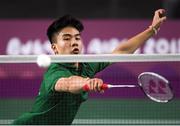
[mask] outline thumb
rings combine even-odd
[[[167,18],[166,17],[162,17],[160,20],[161,23],[165,21]]]

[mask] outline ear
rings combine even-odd
[[[52,46],[51,47],[55,54],[58,54],[58,51],[55,43],[54,43],[50,45]]]

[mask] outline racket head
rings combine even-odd
[[[150,72],[145,72],[141,73],[138,77],[138,83],[143,91],[147,97],[149,97],[151,100],[162,103],[166,103],[173,99],[174,95],[172,91],[172,87],[170,85],[168,80],[162,76],[156,73]]]

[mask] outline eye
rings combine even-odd
[[[64,41],[69,41],[71,39],[69,38],[63,38]]]
[[[76,40],[81,40],[81,38],[80,37],[76,37]]]

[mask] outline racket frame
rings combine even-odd
[[[138,83],[141,89],[146,96],[152,100],[156,102],[162,103],[166,103],[170,101],[174,98],[174,94],[171,86],[168,80],[162,76],[156,73],[150,72],[145,72],[141,73],[138,77]],[[140,78],[144,75],[151,75],[156,77],[160,79],[166,83],[171,91],[172,95],[172,98],[167,100],[160,100],[153,97],[144,91],[143,85],[142,84],[140,80]]]

